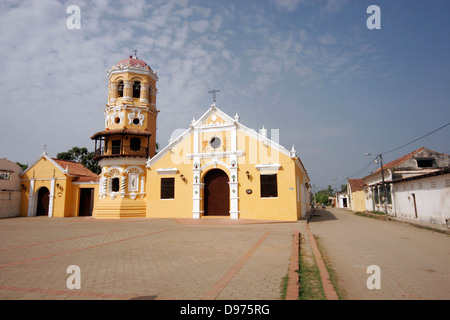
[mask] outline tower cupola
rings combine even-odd
[[[135,55],[122,60],[112,66],[107,75],[109,83],[108,90],[108,102],[104,110],[105,118],[105,130],[97,133],[92,137],[96,142],[96,155],[97,159],[108,157],[126,156],[151,157],[156,154],[156,122],[158,111],[156,105],[156,83],[159,77],[146,62],[138,58],[135,51]]]

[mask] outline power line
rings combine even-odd
[[[390,153],[404,147],[413,143],[434,133],[450,125],[450,122],[443,126],[429,133],[422,136],[421,137],[414,140],[408,143],[394,149],[387,151],[383,153],[380,153],[383,155],[389,153]]]
[[[375,159],[377,159],[379,155],[382,155],[390,153],[402,148],[413,143],[430,135],[450,125],[450,122],[446,124],[412,141],[408,143],[393,149],[385,152],[378,155],[373,159],[372,159],[370,163],[364,167],[360,169],[354,173],[345,177],[346,178],[340,179],[335,181],[336,184],[345,181],[349,178],[360,175],[362,173],[366,170],[372,165],[374,164]],[[450,151],[447,151],[446,153],[450,152]]]
[[[341,179],[337,180],[336,179],[336,183],[340,183],[345,181],[348,180],[348,179],[359,175],[369,168],[371,166],[374,164],[374,160],[378,157],[373,158],[368,164],[357,171],[349,175],[347,175]]]

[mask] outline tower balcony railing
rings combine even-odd
[[[149,155],[148,148],[144,147],[136,148],[138,147],[133,147],[125,146],[127,147],[119,146],[114,146],[109,148],[101,147],[96,149],[95,152],[95,158],[100,159],[98,158],[109,157],[121,157],[125,156],[136,157],[148,157]]]

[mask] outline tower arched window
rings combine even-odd
[[[135,81],[133,85],[133,98],[140,98],[141,82],[139,81]]]
[[[123,97],[124,87],[124,83],[123,81],[119,81],[118,84],[118,95],[119,97]]]

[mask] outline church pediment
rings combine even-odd
[[[207,120],[203,122],[202,126],[205,127],[215,126],[219,125],[223,125],[232,124],[226,121],[216,113],[213,113]]]
[[[193,120],[192,125],[196,128],[208,128],[228,126],[235,124],[235,119],[232,118],[214,106],[216,105],[214,103],[209,110],[197,121]]]

